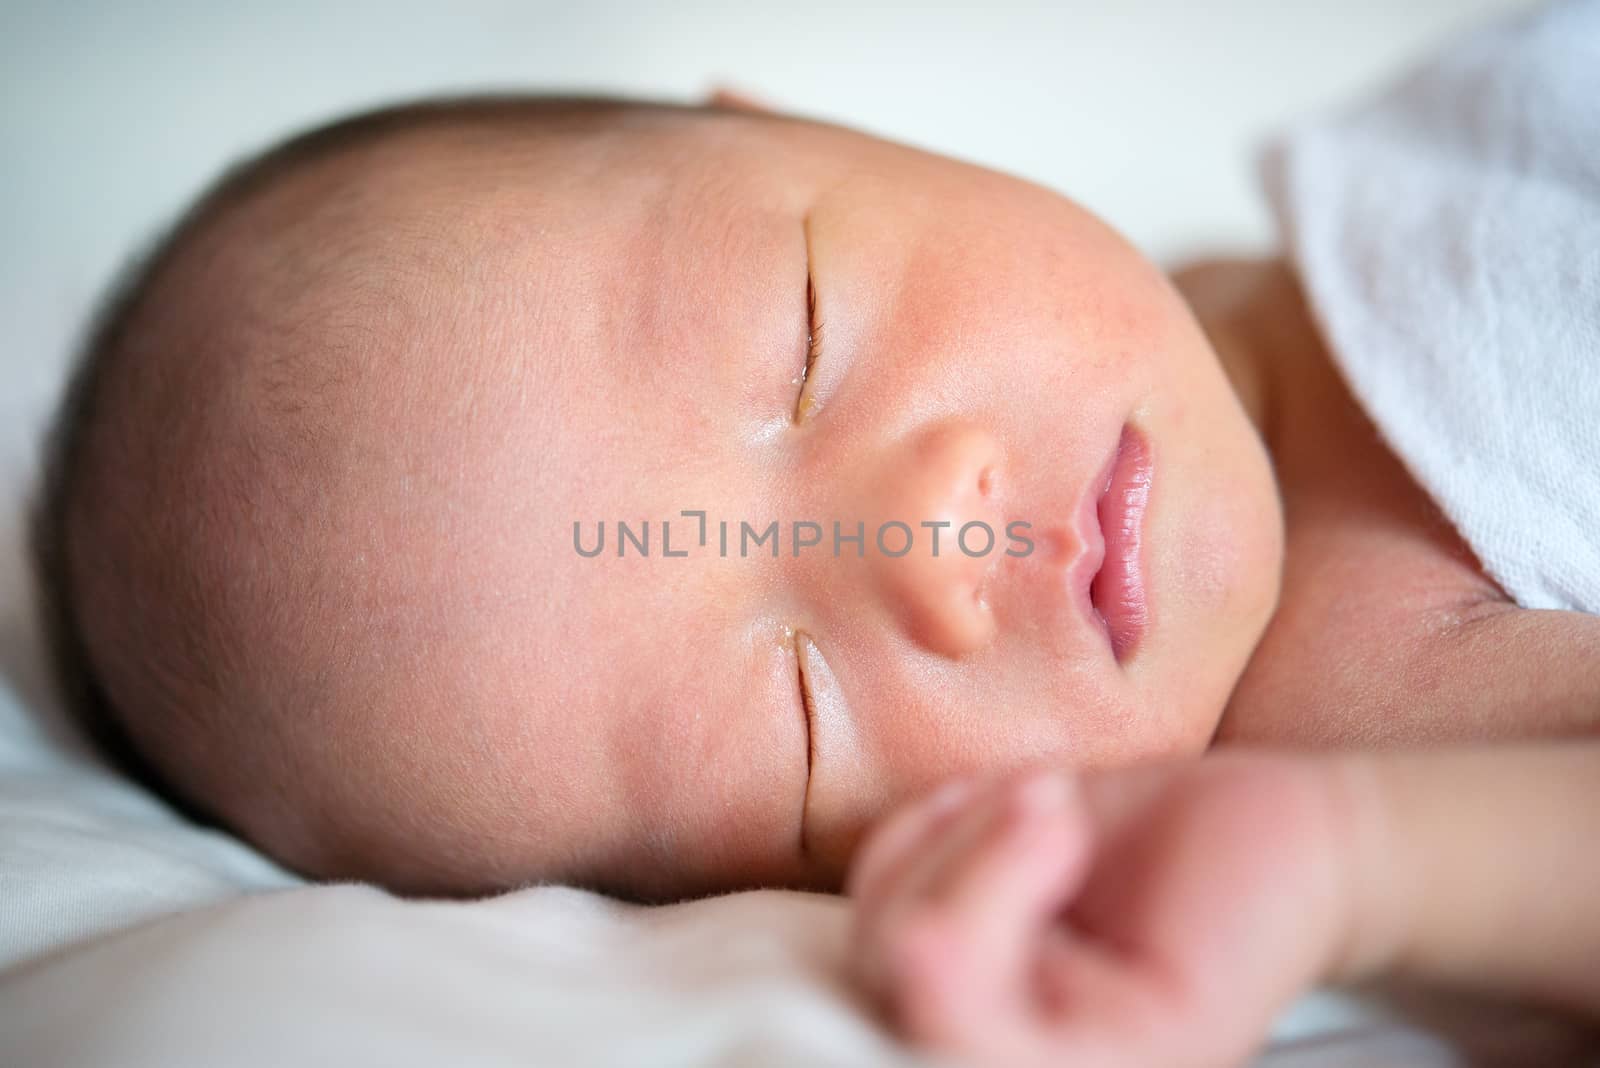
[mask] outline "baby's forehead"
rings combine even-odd
[[[660,404],[696,361],[717,368],[747,336],[774,283],[772,266],[787,257],[787,273],[804,279],[800,233],[781,217],[787,205],[753,173],[731,183],[728,168],[689,162],[673,148],[706,120],[656,122],[553,146],[547,139],[486,135],[469,127],[401,136],[303,169],[230,211],[171,272],[161,304],[169,319],[197,334],[227,336],[229,385],[253,371],[294,362],[330,400],[342,383],[352,395],[378,405],[393,387],[442,385],[438,377],[519,393],[524,410],[537,419],[542,410],[580,425],[637,386]]]
[[[253,452],[264,466],[238,476],[271,482],[296,528],[285,541],[326,562],[325,590],[343,583],[391,633],[427,633],[429,619],[495,618],[512,627],[517,603],[559,606],[561,642],[592,651],[660,648],[650,637],[691,633],[678,601],[651,602],[627,561],[587,568],[573,550],[572,524],[658,518],[696,505],[685,479],[726,461],[750,411],[785,392],[790,375],[783,361],[805,338],[806,255],[798,195],[754,165],[746,176],[725,167],[649,165],[681,147],[680,133],[649,130],[594,149],[547,159],[542,148],[493,142],[468,162],[457,133],[389,144],[271,191],[225,234],[185,298],[227,338],[228,357],[199,388],[238,399],[235,432],[269,445]],[[611,680],[599,675],[549,679],[562,696],[601,707]],[[650,621],[636,633],[616,622],[622,613]],[[309,201],[316,210],[285,226]]]

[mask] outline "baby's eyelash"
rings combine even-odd
[[[808,276],[807,290],[808,320],[809,324],[807,357],[802,376],[802,385],[806,381],[812,368],[820,354],[823,335],[823,323],[817,318],[816,307],[816,296],[814,284]]]
[[[793,642],[793,650],[796,661],[798,684],[807,732],[807,791],[809,792],[810,776],[815,754],[814,716],[815,712],[811,690],[805,667],[806,646],[810,641],[809,635],[802,631],[796,630],[792,632]]]
[[[806,357],[797,382],[798,390],[793,418],[797,423],[815,412],[817,405],[807,388],[812,370],[820,356],[823,337],[823,324],[817,315],[817,301],[816,290],[810,268],[809,233],[807,239],[807,273],[806,296],[808,331]]]

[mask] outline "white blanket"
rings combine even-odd
[[[1354,393],[1394,451],[1457,527],[1490,574],[1523,607],[1600,613],[1600,0],[1568,0],[1528,16],[1491,26],[1461,41],[1384,93],[1332,121],[1306,124],[1267,158],[1268,184],[1293,257],[1330,347]]]
[[[9,1063],[37,1066],[272,1066],[314,1064],[408,1066],[578,1065],[915,1064],[856,1011],[833,973],[844,931],[842,901],[818,896],[758,893],[661,909],[632,908],[564,887],[536,889],[476,904],[403,903],[366,888],[342,885],[275,894],[154,924],[27,970],[0,987],[0,1023]]]
[[[367,887],[331,886],[238,898],[215,909],[183,913],[24,967],[0,982],[0,1031],[8,1064],[86,1068],[276,1068],[283,1065],[382,1065],[389,1068],[521,1065],[781,1066],[930,1064],[894,1044],[872,1021],[843,974],[848,905],[838,898],[768,891],[652,909],[625,906],[585,892],[548,886],[473,904],[400,902]],[[1282,1043],[1257,1068],[1448,1068],[1464,1063],[1445,1040],[1358,1013],[1352,1004],[1328,998],[1305,1003],[1293,1028],[1321,1036]]]

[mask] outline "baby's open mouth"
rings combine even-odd
[[[1114,657],[1121,663],[1134,653],[1148,626],[1149,618],[1142,557],[1144,519],[1147,508],[1153,465],[1148,441],[1133,425],[1125,425],[1107,470],[1095,508],[1104,549],[1100,565],[1090,582],[1089,596],[1093,611],[1106,631]]]

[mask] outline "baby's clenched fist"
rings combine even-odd
[[[1165,767],[1083,777],[1043,770],[1005,780],[955,782],[898,810],[874,830],[855,859],[848,887],[856,902],[858,972],[897,1029],[913,1044],[988,1065],[1165,1066],[1237,1065],[1260,1043],[1279,1008],[1335,965],[1345,951],[1351,895],[1346,874],[1353,804],[1333,764],[1269,755],[1227,755]]]

